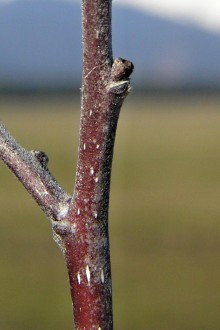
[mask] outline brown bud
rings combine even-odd
[[[134,67],[133,63],[131,61],[120,58],[116,58],[114,62],[113,62],[111,74],[112,81],[115,81],[128,80],[129,77],[133,71]]]

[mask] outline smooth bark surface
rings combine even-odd
[[[115,135],[120,108],[129,88],[128,78],[134,66],[129,62],[118,58],[112,67],[111,24],[111,1],[97,0],[94,1],[83,1],[83,73],[81,118],[79,151],[74,196],[71,202],[68,218],[78,236],[76,241],[73,236],[67,236],[65,240],[65,252],[70,279],[71,291],[74,307],[74,316],[76,328],[83,329],[113,329],[112,310],[112,297],[109,239],[108,232],[108,215],[111,168]]]
[[[75,329],[82,330],[113,330],[110,254],[108,226],[109,192],[110,187],[111,171],[115,135],[120,109],[124,99],[130,90],[129,77],[133,70],[133,63],[119,58],[113,62],[111,40],[111,0],[82,0],[83,32],[83,67],[80,136],[77,167],[74,192],[73,196],[68,196],[58,184],[50,173],[47,167],[47,156],[41,151],[28,151],[19,146],[2,124],[0,124],[0,157],[5,163],[16,175],[51,220],[54,232],[54,237],[64,253],[68,270],[73,307]]]

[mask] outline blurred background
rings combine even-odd
[[[155,0],[114,0],[113,5],[113,45],[114,57],[120,56],[132,60],[136,66],[132,78],[133,92],[124,103],[119,122],[114,156],[110,208],[110,234],[112,255],[114,318],[116,330],[148,329],[153,330],[219,330],[220,319],[220,128],[220,3],[213,0],[201,2],[194,0],[184,2]],[[81,58],[81,20],[80,5],[79,1],[45,0],[0,0],[0,118],[18,141],[26,148],[44,150],[50,158],[49,167],[62,186],[71,194],[73,189],[77,153],[80,110]],[[51,236],[51,225],[22,186],[2,163],[0,163],[0,328],[6,330],[45,329],[72,329],[72,315],[67,273],[62,255]]]

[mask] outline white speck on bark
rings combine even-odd
[[[77,211],[77,215],[80,215],[80,209],[78,207]]]
[[[81,282],[81,277],[79,272],[78,271],[77,278],[79,285]]]
[[[103,284],[105,279],[104,278],[104,272],[102,268],[101,270],[101,281]]]
[[[59,210],[58,219],[59,220],[63,219],[67,215],[68,211],[69,208],[65,205],[66,206],[62,205],[61,205]]]
[[[96,39],[100,38],[99,37],[99,30],[96,30]]]
[[[92,166],[90,169],[90,175],[92,175],[93,177],[94,173],[94,168]]]
[[[86,144],[84,142],[83,146],[83,150],[86,150]]]
[[[86,267],[86,275],[88,283],[90,284],[91,275],[90,270],[88,264]]]

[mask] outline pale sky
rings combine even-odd
[[[155,0],[113,0],[113,5],[119,4],[129,6],[136,8],[158,15],[162,17],[170,18],[174,20],[178,20],[187,21],[194,24],[214,32],[220,33],[220,0]],[[18,0],[0,0],[0,3],[9,3],[13,1],[20,1]],[[59,0],[62,1],[79,1],[79,0]]]
[[[160,16],[178,20],[188,21],[209,30],[215,31],[220,33],[220,0],[113,0],[113,4],[120,4],[127,5],[141,9],[156,14]]]

